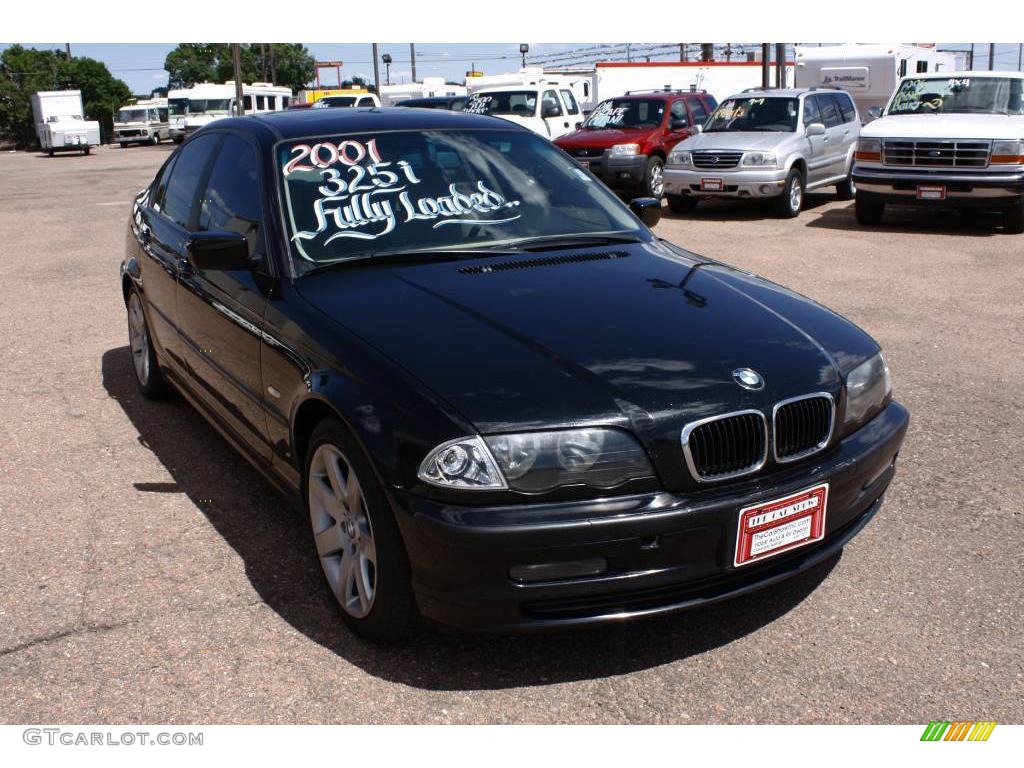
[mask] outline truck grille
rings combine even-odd
[[[720,169],[736,167],[739,163],[743,153],[739,151],[709,151],[693,152],[692,157],[694,167],[702,169]]]
[[[781,402],[774,407],[774,448],[776,461],[784,463],[794,461],[822,450],[827,444],[832,432],[834,408],[832,397],[824,392]]]
[[[967,168],[985,168],[989,161],[990,143],[982,141],[942,140],[916,141],[912,140],[884,140],[883,145],[883,164],[894,166],[912,166],[930,168],[962,167]]]
[[[595,148],[576,148],[569,150],[569,154],[574,157],[586,159],[587,158],[599,158],[603,156],[604,150]]]
[[[767,459],[767,434],[765,416],[759,411],[750,410],[728,414],[688,425],[683,431],[682,436],[684,455],[691,472],[698,481],[714,481],[752,473],[761,468]]]

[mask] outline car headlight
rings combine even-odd
[[[851,371],[846,378],[847,399],[845,417],[845,425],[861,424],[869,413],[883,405],[891,393],[891,382],[889,370],[882,354],[878,353]]]
[[[742,157],[741,165],[746,166],[777,166],[777,161],[775,153],[765,152],[753,151],[755,152],[745,152]]]
[[[639,154],[639,144],[635,143],[624,143],[611,146],[611,156],[630,156]]]
[[[666,164],[670,166],[675,166],[692,167],[692,156],[691,151],[674,149],[669,155]]]
[[[860,138],[857,143],[857,147],[855,151],[855,158],[856,160],[881,162],[881,139]]]
[[[491,490],[507,488],[524,492],[542,492],[566,485],[585,485],[596,488],[610,488],[632,479],[653,477],[654,473],[643,449],[633,437],[619,430],[604,428],[587,428],[562,431],[521,433],[460,439],[443,444],[431,451],[420,467],[419,478],[431,484],[449,488]]]
[[[999,140],[992,143],[990,164],[1024,164],[1024,140]]]

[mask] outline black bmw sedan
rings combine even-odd
[[[596,624],[681,610],[772,585],[836,553],[880,508],[908,424],[908,413],[892,399],[888,369],[876,342],[854,325],[812,301],[756,276],[683,250],[651,233],[661,205],[641,198],[628,207],[548,140],[494,117],[400,108],[280,112],[215,122],[179,147],[133,204],[121,274],[134,372],[147,398],[178,390],[243,454],[306,510],[314,549],[346,623],[364,637],[389,640],[407,632],[421,619],[466,629],[519,630]]]

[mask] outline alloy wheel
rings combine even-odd
[[[659,161],[652,164],[650,173],[649,186],[652,196],[661,198],[664,190],[663,166]]]
[[[149,382],[150,373],[149,366],[149,340],[141,301],[137,293],[132,292],[129,300],[128,315],[130,346],[135,372],[140,384],[145,387]]]

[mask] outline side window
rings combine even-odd
[[[805,97],[803,107],[803,122],[805,127],[814,123],[823,123],[822,118],[815,97]]]
[[[672,103],[670,109],[670,120],[673,121],[683,119],[688,120],[685,102],[681,100],[679,100]]]
[[[583,94],[585,98],[589,98],[590,94],[590,83],[586,80],[583,84]]]
[[[180,149],[165,192],[161,214],[185,228],[189,227],[191,213],[197,194],[197,188],[210,157],[220,140],[220,134],[209,134],[205,136],[199,136],[186,144]]]
[[[372,98],[367,96],[361,98],[358,103],[358,106],[363,107],[371,107],[375,106]]]
[[[834,97],[822,94],[815,96],[821,114],[822,120],[826,128],[831,128],[842,124],[842,118]]]
[[[916,69],[917,73],[926,73],[928,70],[928,61],[918,61],[916,64]]]
[[[551,116],[561,116],[563,112],[555,91],[548,90],[543,93],[541,114]],[[548,110],[553,110],[549,115]]]
[[[290,97],[288,96],[284,96],[282,97],[281,108],[285,109],[289,106],[290,102]]]
[[[579,109],[577,103],[571,90],[563,89],[560,92],[566,105],[568,114],[573,115],[579,114]]]
[[[164,123],[168,122],[168,108],[158,108],[158,121]]]
[[[166,163],[162,170],[158,175],[150,189],[150,205],[154,211],[161,212],[165,201],[167,184],[177,160],[177,155],[173,155]]]
[[[254,111],[255,108],[253,95],[249,94],[244,96],[245,111],[248,112]]]
[[[688,102],[692,118],[692,125],[702,125],[706,120],[708,116],[708,113],[703,104],[699,99],[690,99]]]
[[[906,76],[908,68],[908,59],[901,59],[899,66],[898,73],[899,76],[902,77]]]
[[[264,253],[261,234],[260,185],[256,153],[249,144],[237,136],[228,135],[218,150],[200,206],[198,222],[198,231],[222,231],[235,232],[247,238],[250,256],[259,257]]]
[[[844,94],[839,94],[835,97],[838,101],[844,122],[853,122],[856,120],[857,116],[855,107],[851,98],[848,94],[842,93]]]

